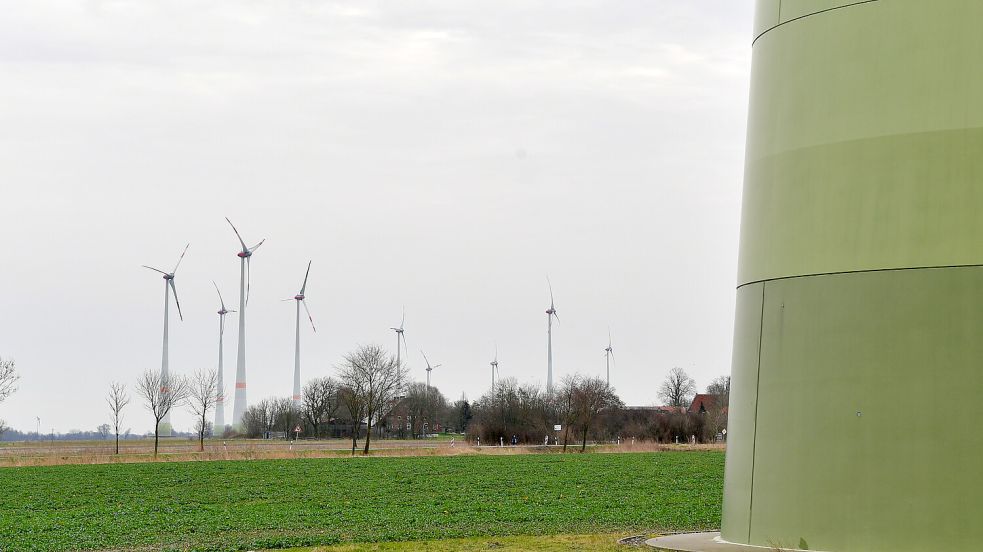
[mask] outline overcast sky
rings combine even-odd
[[[18,429],[66,432],[109,421],[104,396],[114,379],[132,386],[141,371],[160,368],[164,280],[139,265],[172,267],[185,243],[192,243],[176,280],[185,320],[171,322],[171,371],[187,374],[217,365],[217,281],[230,305],[238,302],[238,243],[223,218],[231,217],[249,244],[268,238],[254,257],[247,337],[249,401],[291,394],[295,306],[279,300],[297,293],[308,258],[313,260],[307,298],[318,329],[302,328],[302,378],[332,374],[342,355],[359,344],[376,343],[392,348],[403,304],[412,377],[425,380],[420,348],[437,364],[432,382],[451,399],[486,392],[496,342],[502,376],[545,384],[547,273],[552,280],[560,322],[553,334],[556,378],[573,372],[602,376],[609,325],[616,357],[611,382],[628,405],[658,405],[657,388],[673,365],[688,370],[701,387],[730,368],[751,33],[752,1],[580,0],[331,2],[271,0],[188,2],[54,0],[6,4],[0,26],[0,357],[14,359],[22,376],[17,393],[0,405],[0,417]],[[233,316],[226,337],[227,420],[231,418],[237,333]],[[135,399],[125,421],[136,433],[152,429],[152,419]],[[191,416],[181,411],[173,417],[177,429],[191,429]]]

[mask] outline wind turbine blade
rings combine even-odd
[[[403,306],[402,311],[402,315],[401,322],[399,328],[401,330],[403,329],[405,320],[405,306]]]
[[[221,294],[219,289],[216,283],[213,280],[213,285],[215,288],[220,299],[221,307],[223,311],[227,310],[224,304],[224,301]]]
[[[497,364],[497,354],[498,356],[497,342],[495,345],[495,357],[494,359]]]
[[[311,261],[309,261],[309,262],[302,287],[300,291],[300,295],[304,295],[306,289],[306,285],[308,280],[309,273],[311,266]]]
[[[612,345],[611,332],[609,327],[608,331],[609,337],[609,343],[608,347],[610,348]]]
[[[254,246],[248,249],[248,252],[253,253],[251,252],[255,252],[265,241],[265,238],[262,240]]]
[[[242,239],[241,236],[235,226],[231,222],[227,216],[226,219],[227,221],[233,229],[242,246],[242,249],[244,252],[249,250],[248,249],[245,243]]]
[[[152,267],[145,265],[141,265],[142,267],[147,268],[165,275],[167,274],[166,272],[157,268]]]
[[[430,366],[430,364],[425,354],[421,348],[421,354],[424,356],[425,360],[426,363],[429,368]]]
[[[552,309],[554,305],[554,301],[553,294],[551,284],[549,277],[547,276],[548,286],[550,295],[551,303],[551,307]]]
[[[301,303],[302,303],[310,321],[313,330],[316,332],[316,327],[315,327],[313,319],[306,303],[306,301],[302,300]]]
[[[430,368],[435,369],[439,367],[443,365],[440,364],[438,364],[433,366]]]
[[[190,245],[190,243],[188,243],[182,252],[182,253],[171,274],[176,273],[176,272],[186,253]]]
[[[552,314],[553,317],[557,319],[556,320],[558,324],[560,323],[559,318],[554,308],[554,312]]]
[[[173,279],[169,279],[168,283],[172,290],[179,315],[180,318],[183,322],[183,315],[181,309],[175,284]]]
[[[250,290],[251,274],[251,257],[245,257],[246,261],[246,272],[247,278],[246,293],[246,297],[245,302],[247,306],[248,304]]]

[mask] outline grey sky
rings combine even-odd
[[[403,304],[413,377],[423,379],[421,347],[436,364],[433,383],[452,399],[486,392],[495,341],[503,377],[545,383],[547,274],[552,278],[560,324],[554,331],[555,373],[603,373],[607,327],[611,326],[617,363],[611,381],[628,404],[654,404],[659,383],[676,364],[696,377],[700,386],[729,371],[750,50],[751,1],[391,2],[246,1],[172,2],[89,1],[16,2],[5,6],[0,28],[0,230],[5,237],[0,286],[0,356],[16,359],[22,378],[19,391],[0,406],[0,417],[20,430],[33,430],[38,415],[44,430],[91,429],[109,419],[103,397],[113,379],[132,385],[140,371],[160,366],[163,281],[140,264],[171,267],[186,242],[192,243],[176,281],[186,321],[171,320],[171,370],[182,373],[216,365],[218,304],[210,280],[217,280],[229,304],[237,303],[238,243],[222,217],[230,216],[249,243],[269,238],[254,258],[247,338],[249,401],[291,393],[294,303],[280,303],[299,289],[306,261],[313,258],[308,300],[319,331],[302,335],[303,377],[331,374],[342,354],[361,342],[395,346],[393,331]],[[226,342],[227,420],[231,417],[236,335],[232,317]],[[126,425],[145,432],[153,422],[135,400]],[[173,417],[178,429],[190,428],[191,417],[182,411]]]

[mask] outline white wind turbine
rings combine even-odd
[[[550,307],[545,311],[548,316],[548,363],[547,386],[547,393],[551,395],[553,388],[553,370],[552,347],[552,323],[554,316],[559,324],[559,321],[554,304],[553,294],[549,278],[547,277],[551,302]]]
[[[218,379],[217,384],[218,394],[216,402],[216,408],[214,430],[215,435],[219,435],[223,432],[225,427],[224,414],[224,381],[223,368],[224,346],[223,341],[224,337],[225,317],[228,313],[237,311],[227,309],[217,284],[213,280],[213,283],[220,299],[220,310],[216,312],[220,317],[219,345],[218,364]]]
[[[427,386],[428,394],[431,386],[430,382],[431,380],[431,372],[432,370],[441,366],[440,364],[435,365],[431,366],[424,352],[421,349],[421,354],[424,356],[427,366],[426,370],[427,374]]]
[[[404,333],[405,311],[405,307],[404,306],[401,322],[399,327],[394,327],[390,328],[397,334],[397,368],[401,367],[401,346],[400,342],[402,341],[402,346],[405,347],[406,346]]]
[[[316,328],[309,310],[306,304],[305,296],[305,292],[311,265],[311,260],[309,262],[303,283],[299,293],[292,298],[283,300],[288,301],[292,300],[296,301],[296,322],[295,345],[295,362],[293,382],[293,392],[292,399],[294,407],[299,409],[301,400],[301,383],[300,360],[300,308],[302,304],[309,319],[313,330],[316,332]]]
[[[608,330],[609,336],[609,341],[608,346],[604,349],[605,353],[606,363],[607,381],[607,385],[610,386],[610,362],[613,357],[613,350],[610,329]]]
[[[169,326],[169,303],[170,295],[173,291],[176,306],[178,310],[179,317],[183,322],[183,315],[182,315],[174,281],[176,272],[190,244],[187,244],[181,254],[177,263],[171,272],[166,272],[160,269],[145,265],[141,266],[163,274],[163,278],[165,282],[164,313],[162,357],[162,365],[161,370],[162,376],[166,378],[169,373],[169,360],[168,356],[169,348],[168,340]],[[170,436],[171,432],[170,415],[169,414],[161,420],[159,431],[161,436]]]
[[[250,261],[252,254],[265,242],[265,238],[251,248],[247,247],[237,230],[226,216],[227,221],[234,231],[242,247],[241,251],[236,254],[240,259],[240,293],[238,335],[237,366],[233,415],[233,427],[241,429],[243,415],[247,406],[245,355],[245,331],[246,307],[248,302]]]
[[[496,380],[496,375],[498,372],[497,347],[496,344],[495,351],[495,355],[494,360],[490,363],[491,369],[491,387],[493,394],[495,390]]]

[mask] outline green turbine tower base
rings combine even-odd
[[[983,515],[983,36],[983,0],[758,0],[755,24],[722,533],[729,542],[841,552],[965,551],[983,547],[974,529]]]

